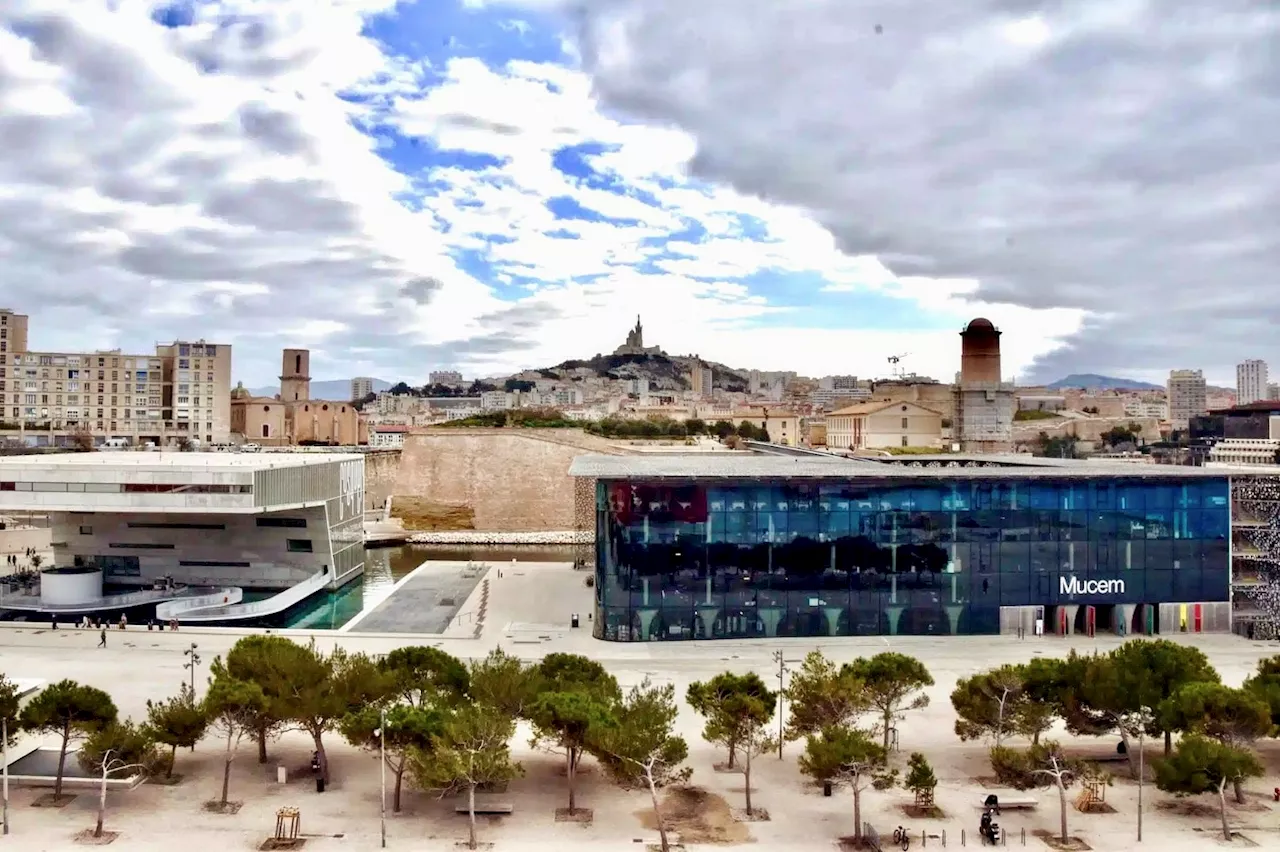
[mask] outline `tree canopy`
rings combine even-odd
[[[844,666],[842,670],[862,684],[862,694],[870,707],[879,713],[883,748],[887,751],[890,744],[890,730],[905,711],[925,708],[929,703],[929,697],[921,691],[935,682],[927,668],[920,660],[897,652],[883,652],[870,658],[860,658]]]
[[[754,671],[740,675],[724,671],[705,682],[695,682],[688,687],[686,699],[691,708],[706,719],[703,736],[708,742],[724,745],[729,751],[728,767],[735,767],[737,748],[748,730],[765,724],[773,717],[778,694],[770,689]]]
[[[789,715],[785,730],[786,739],[795,741],[819,732],[828,727],[850,725],[870,707],[863,693],[863,685],[849,670],[838,667],[820,652],[814,651],[806,655],[799,670],[794,673],[785,693],[789,703]]]
[[[55,799],[61,798],[66,756],[70,740],[74,737],[86,737],[116,721],[118,714],[117,708],[108,694],[97,688],[80,684],[71,680],[62,680],[45,688],[24,707],[18,717],[23,730],[59,735],[60,748],[54,793]]]

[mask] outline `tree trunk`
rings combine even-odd
[[[1167,759],[1171,754],[1172,746],[1171,731],[1165,731],[1163,735],[1164,741],[1164,755]]]
[[[70,723],[66,722],[63,729],[62,742],[55,782],[54,798],[56,802],[61,799],[66,756],[69,742],[70,728]]]
[[[260,724],[255,727],[255,736],[258,746],[258,759],[259,763],[264,764],[268,761],[267,746],[267,726],[264,724]]]
[[[660,806],[656,788],[651,771],[646,770],[646,780],[650,794],[655,816],[655,822],[660,838],[660,852],[669,852],[669,842],[662,813]]]
[[[174,765],[176,761],[176,744],[171,746],[171,755],[166,774],[166,778],[172,778]]]
[[[573,815],[576,811],[575,783],[576,765],[575,755],[576,749],[572,748],[566,748],[566,759],[567,761],[566,772],[568,787],[568,810],[570,815]]]
[[[318,732],[313,732],[313,740],[318,757],[320,766],[320,776],[325,781],[326,787],[330,780],[327,756],[322,739],[322,731]]]
[[[861,790],[856,779],[855,779],[852,789],[853,789],[854,815],[855,820],[854,839],[860,841],[863,836],[862,830],[861,809],[860,797]]]
[[[1135,752],[1131,744],[1131,739],[1127,731],[1121,725],[1118,730],[1125,748],[1125,754],[1129,769],[1131,778],[1136,779],[1138,771]]]
[[[886,760],[888,755],[889,746],[890,728],[892,720],[892,709],[886,709],[883,713],[883,739],[882,746],[886,754]]]
[[[398,814],[401,810],[401,803],[402,781],[405,768],[405,763],[403,760],[394,770],[395,778],[393,800],[393,812]]]
[[[736,741],[731,741],[729,744],[729,752],[727,768],[731,769],[735,768],[736,760]]]
[[[1234,797],[1237,804],[1244,804],[1245,800],[1242,779],[1240,778],[1235,778],[1232,783],[1233,787]]]
[[[224,759],[224,769],[221,794],[221,803],[224,807],[228,803],[229,785],[229,778],[233,756],[232,743],[232,734],[228,733],[226,748]]]
[[[104,819],[106,806],[107,784],[107,772],[103,771],[100,787],[97,818],[93,836],[96,838],[102,837],[104,826]]]
[[[1066,789],[1061,779],[1060,775],[1056,780],[1060,801],[1060,839],[1064,845],[1069,843],[1067,812],[1068,807]]]
[[[745,800],[746,812],[748,816],[753,815],[753,809],[751,795],[751,782],[752,752],[748,748],[745,758],[745,769],[744,773],[745,787]]]
[[[1218,794],[1220,802],[1220,816],[1224,839],[1229,843],[1231,840],[1231,832],[1228,824],[1225,793],[1226,779],[1223,779],[1218,786]]]
[[[476,824],[475,811],[475,797],[476,783],[470,783],[468,789],[468,803],[469,829],[468,848],[473,849],[477,848]]]

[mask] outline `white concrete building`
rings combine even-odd
[[[1210,449],[1209,463],[1217,464],[1263,466],[1273,466],[1280,462],[1280,439],[1225,439],[1219,441]],[[1280,418],[1271,418],[1276,421]]]
[[[438,385],[459,386],[464,383],[462,374],[454,370],[438,370],[429,372],[429,382],[433,385]]]
[[[1237,405],[1245,405],[1269,398],[1268,381],[1268,366],[1266,362],[1258,359],[1251,359],[1241,363],[1236,367],[1237,385]]]
[[[369,377],[356,377],[351,379],[351,384],[350,397],[351,401],[357,401],[364,398],[369,395],[374,393],[373,386],[373,378]]]
[[[1169,410],[1168,403],[1164,401],[1138,398],[1131,398],[1125,400],[1123,413],[1126,417],[1154,419],[1161,421],[1167,420],[1169,416]]]
[[[1167,384],[1167,397],[1169,408],[1169,421],[1174,428],[1181,429],[1187,428],[1191,417],[1202,415],[1207,411],[1206,384],[1202,370],[1171,370]]]
[[[368,444],[369,448],[390,449],[403,449],[405,437],[409,430],[407,425],[379,423],[381,424],[370,424],[368,431]]]
[[[167,576],[182,584],[272,589],[287,589],[323,571],[333,576],[327,587],[336,588],[363,572],[364,459],[362,455],[317,453],[255,455],[222,453],[130,452],[0,457],[0,514],[35,513],[49,515],[55,568],[99,568],[107,584],[148,586]]]

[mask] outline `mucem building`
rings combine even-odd
[[[1219,632],[1231,630],[1231,514],[1227,474],[1209,469],[1006,457],[902,457],[885,461],[732,453],[699,455],[579,456],[572,465],[585,513],[594,490],[595,635],[610,642],[811,636],[990,634],[1023,630],[1057,634]]]

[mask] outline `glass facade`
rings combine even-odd
[[[897,634],[974,634],[999,632],[1000,607],[1229,601],[1229,489],[1226,477],[1191,479],[943,479],[688,481],[598,481],[596,499],[596,636],[615,641]]]

